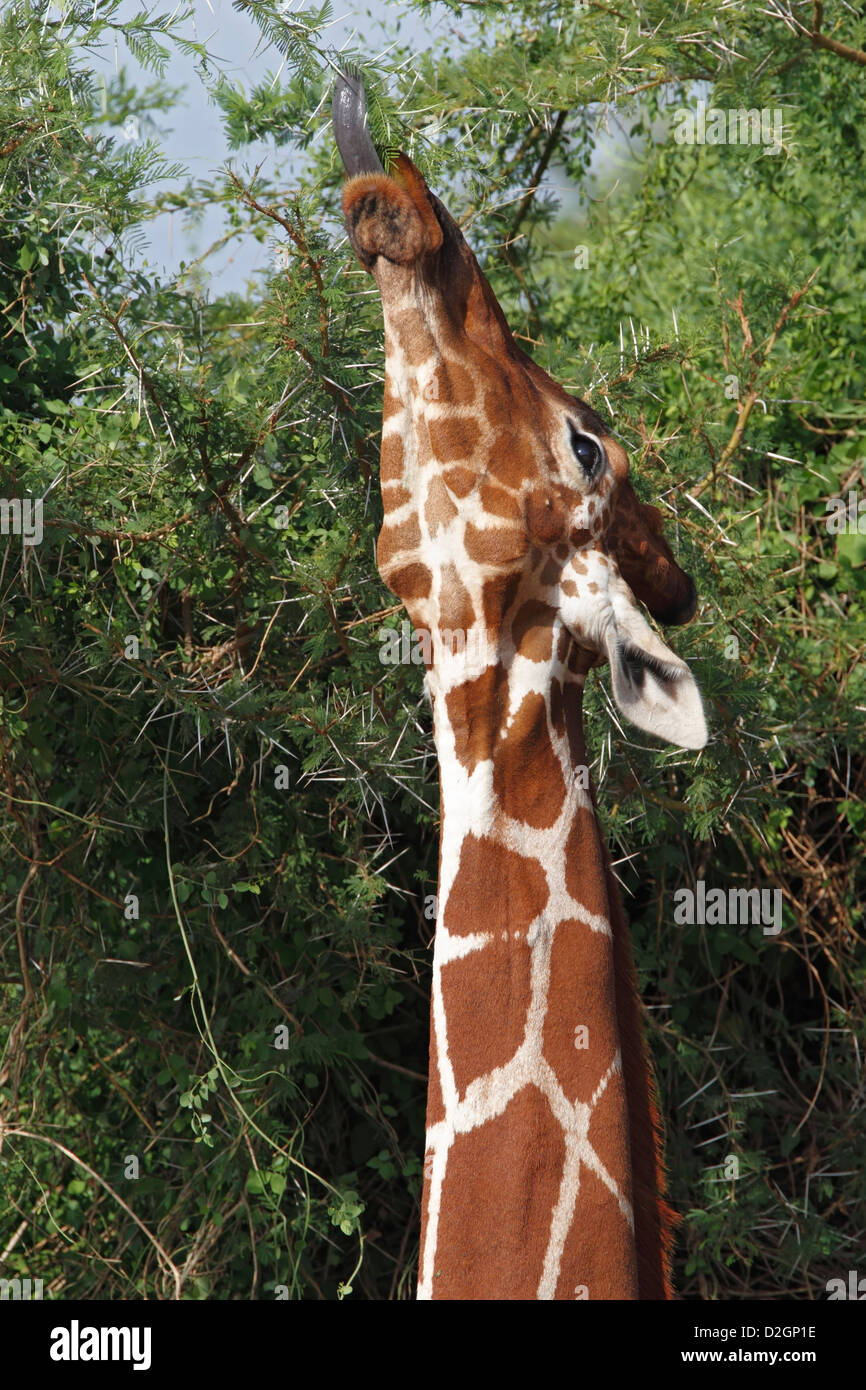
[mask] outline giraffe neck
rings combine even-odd
[[[441,781],[442,813],[419,1297],[464,1300],[665,1297],[664,1215],[656,1202],[655,1128],[629,943],[588,786],[582,722],[582,656],[563,633],[536,623],[519,601],[495,651],[483,634],[463,659],[450,657],[434,628],[430,686]]]
[[[386,373],[381,474],[385,519],[378,545],[379,570],[431,642],[428,678],[440,770],[442,812],[419,1297],[459,1299],[661,1298],[667,1296],[667,1214],[658,1199],[656,1122],[642,1037],[630,944],[589,790],[582,722],[582,689],[589,658],[572,640],[560,615],[562,593],[585,575],[585,550],[575,555],[570,579],[561,573],[577,542],[550,532],[557,512],[540,477],[526,483],[525,460],[535,454],[526,426],[545,410],[530,370],[510,371],[507,361],[467,339],[455,344],[451,318],[399,267],[376,265],[385,308]],[[491,400],[490,381],[502,377],[503,389]],[[481,322],[484,303],[469,318]]]

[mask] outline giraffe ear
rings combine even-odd
[[[620,710],[637,727],[679,747],[696,750],[704,747],[709,736],[699,691],[689,667],[666,646],[648,624],[630,594],[617,593],[613,598],[614,617],[605,634],[605,644],[610,665],[613,695]]]

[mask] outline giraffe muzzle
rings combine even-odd
[[[333,93],[332,116],[336,140],[348,176],[342,199],[349,239],[362,265],[371,271],[379,255],[394,264],[410,266],[425,254],[437,251],[442,244],[443,234],[422,175],[406,155],[400,152],[389,161],[390,169],[386,174],[370,136],[366,95],[357,70],[349,69],[338,77]]]
[[[698,607],[698,593],[694,582],[690,575],[684,575],[688,586],[685,597],[681,601],[654,615],[659,623],[663,626],[680,626],[688,624],[695,615]]]

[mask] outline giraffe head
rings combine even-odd
[[[359,262],[376,280],[385,313],[386,369],[381,477],[385,519],[377,555],[384,580],[404,603],[415,625],[432,632],[434,669],[442,632],[479,627],[514,653],[559,660],[580,681],[588,667],[609,661],[616,704],[634,725],[684,748],[702,748],[708,737],[700,696],[688,667],[654,632],[639,605],[663,625],[688,622],[698,606],[694,583],[678,566],[663,536],[659,510],[640,503],[628,479],[628,456],[591,407],[559,386],[519,348],[491,289],[459,228],[408,157],[400,153],[386,175],[368,135],[363,87],[355,74],[341,75],[334,92],[334,132],[348,175],[342,198],[348,235]]]

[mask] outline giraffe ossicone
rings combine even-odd
[[[401,153],[385,174],[368,134],[363,86],[349,72],[334,87],[334,130],[347,173],[342,202],[350,243],[379,288],[384,314],[386,371],[380,472],[384,517],[376,554],[382,577],[429,639],[428,682],[440,770],[442,825],[431,1009],[431,1044],[418,1297],[455,1299],[669,1298],[673,1216],[664,1201],[660,1134],[628,933],[584,770],[583,687],[590,668],[608,661],[614,700],[634,726],[684,748],[700,749],[708,739],[701,699],[689,668],[657,635],[638,605],[663,625],[688,622],[698,597],[662,535],[660,512],[639,502],[628,479],[628,457],[594,410],[566,392],[523,353],[459,228],[409,159]]]

